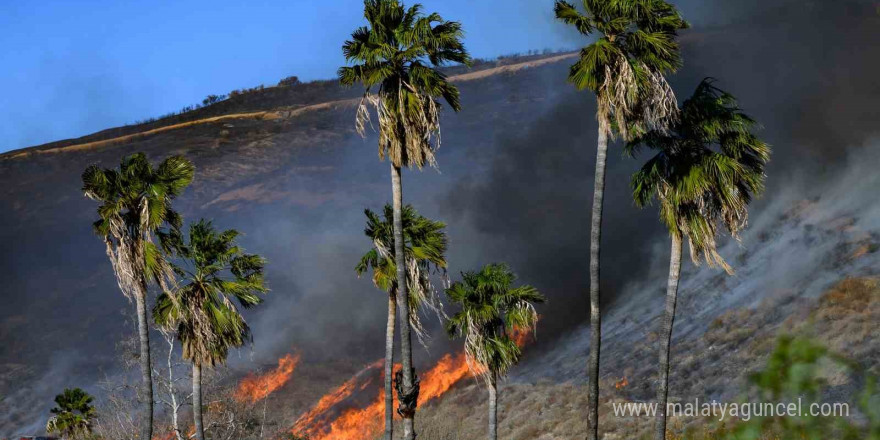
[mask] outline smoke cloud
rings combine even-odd
[[[353,133],[353,111],[345,109],[300,122],[311,127],[306,140],[282,133],[249,146],[236,158],[206,144],[187,152],[199,168],[199,183],[176,203],[187,218],[211,217],[219,227],[241,229],[243,248],[267,256],[270,292],[266,304],[246,313],[255,335],[255,345],[231,357],[232,368],[247,369],[256,363],[270,365],[281,355],[300,349],[303,364],[343,359],[358,366],[379,358],[384,347],[385,297],[365,278],[358,280],[352,267],[371,244],[363,235],[363,207],[378,210],[391,199],[388,166],[375,160],[375,138],[360,139]],[[587,321],[589,207],[591,203],[596,131],[594,98],[566,84],[567,62],[477,82],[462,83],[463,113],[444,112],[443,145],[438,154],[442,171],[404,172],[404,198],[424,215],[448,222],[450,277],[490,262],[508,261],[523,282],[538,287],[550,300],[540,311],[539,349]],[[753,207],[754,218],[776,202],[810,196],[833,181],[872,170],[849,167],[853,157],[878,156],[870,141],[878,132],[880,85],[873,77],[880,68],[880,20],[871,1],[759,2],[755,0],[706,6],[685,2],[681,8],[700,17],[683,37],[685,68],[671,79],[680,99],[686,98],[703,77],[710,76],[740,99],[741,106],[767,128],[761,134],[775,149],[768,173],[768,195]],[[131,308],[118,293],[100,241],[89,232],[95,206],[78,195],[79,171],[96,158],[85,155],[66,162],[35,162],[41,172],[50,173],[63,194],[33,194],[37,181],[15,182],[3,195],[6,251],[0,253],[0,268],[8,275],[0,315],[0,365],[25,365],[25,381],[1,382],[0,434],[41,426],[54,395],[65,386],[90,386],[101,372],[115,369],[111,353],[117,337],[131,331],[117,311]],[[603,300],[608,311],[626,304],[635,282],[654,275],[661,262],[663,233],[653,209],[636,210],[629,195],[629,175],[641,161],[622,158],[617,144],[610,149],[603,237]],[[254,163],[283,162],[269,172],[235,180],[234,176],[209,173],[230,160],[240,161],[242,174]],[[423,364],[461,343],[447,341],[436,321],[428,319],[434,338],[429,351],[417,350],[417,361]],[[211,203],[232,188],[253,187],[248,199]],[[141,145],[153,154],[169,154],[161,139]],[[277,147],[264,157],[266,145]]]

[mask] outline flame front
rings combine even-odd
[[[421,382],[418,406],[421,407],[423,404],[444,394],[454,385],[462,379],[472,374],[468,366],[464,353],[460,353],[454,356],[447,354],[431,369],[424,374]]]
[[[384,416],[385,408],[384,393],[381,389],[376,399],[365,408],[351,408],[346,410],[337,418],[329,422],[314,422],[329,409],[351,395],[358,377],[357,375],[321,399],[313,409],[299,419],[292,430],[293,433],[305,433],[315,440],[360,440],[379,433],[384,428]],[[444,394],[454,385],[462,379],[471,375],[464,354],[454,356],[447,354],[432,368],[423,375],[420,388],[419,407]],[[384,361],[380,361],[374,367],[380,367]]]
[[[382,366],[384,360],[380,359],[364,368],[343,384],[322,397],[314,407],[307,413],[302,415],[296,422],[292,430],[293,433],[305,432],[312,433],[321,431],[325,429],[325,422],[320,422],[316,424],[315,421],[328,410],[337,404],[350,397],[356,388],[359,377],[368,371]],[[368,384],[364,384],[361,389],[366,385]]]
[[[243,402],[249,402],[253,403],[261,400],[265,398],[273,392],[286,384],[290,379],[300,360],[300,354],[293,355],[289,354],[278,360],[278,365],[276,369],[261,376],[253,375],[249,375],[240,382],[235,395],[236,400]]]
[[[357,385],[359,377],[369,369],[378,368],[384,364],[384,360],[379,360],[357,374],[342,385],[320,399],[312,409],[298,419],[291,431],[295,434],[307,434],[312,440],[360,440],[371,438],[381,432],[384,427],[384,418],[385,408],[384,391],[380,390],[377,398],[364,408],[350,408],[345,410],[335,419],[328,421],[323,419],[327,411],[351,396],[356,388],[365,389],[367,384]],[[465,354],[461,352],[455,355],[446,354],[429,370],[421,378],[418,407],[442,396],[461,380],[479,373],[479,366],[469,367]],[[521,349],[532,339],[532,333],[515,328],[511,336]],[[398,370],[400,365],[396,364],[394,370]]]

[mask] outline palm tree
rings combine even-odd
[[[419,310],[423,304],[436,312],[442,312],[434,295],[435,290],[430,279],[431,271],[445,271],[446,267],[445,253],[447,248],[447,238],[444,230],[445,224],[419,215],[411,205],[405,205],[402,214],[402,223],[406,258],[409,299],[409,317],[410,325],[421,339],[424,334],[418,315]],[[361,259],[355,268],[358,277],[372,268],[372,281],[376,287],[389,293],[388,318],[386,327],[385,380],[385,440],[393,440],[393,395],[392,384],[394,337],[396,313],[397,284],[395,259],[393,249],[390,245],[393,239],[393,207],[386,203],[382,218],[368,209],[366,210],[367,224],[364,233],[373,242],[373,246]]]
[[[388,157],[391,167],[394,239],[397,279],[405,279],[404,246],[402,223],[402,200],[401,167],[414,167],[420,169],[425,165],[436,165],[434,152],[439,145],[439,98],[443,98],[454,111],[460,110],[459,92],[437,68],[449,62],[469,65],[471,60],[461,41],[463,33],[460,23],[443,20],[439,14],[424,15],[420,4],[407,8],[397,0],[364,0],[364,15],[369,25],[355,30],[342,49],[347,62],[354,65],[341,67],[337,73],[343,85],[363,84],[367,90],[357,111],[356,126],[362,136],[370,119],[368,107],[373,107],[378,115],[379,144],[378,148],[380,160]],[[407,282],[399,287],[397,302],[401,323],[402,372],[397,389],[399,406],[398,411],[404,419],[404,439],[411,440],[415,438],[413,421],[418,398],[418,384],[412,364]]]
[[[188,244],[178,230],[161,235],[163,250],[170,255],[178,256],[182,265],[174,265],[175,272],[181,278],[180,285],[176,289],[161,294],[153,311],[154,319],[159,326],[175,331],[183,349],[183,358],[191,361],[193,368],[193,400],[195,432],[197,440],[204,440],[201,385],[202,367],[211,367],[225,362],[230,348],[240,347],[251,338],[249,327],[232,300],[236,300],[244,308],[249,308],[263,302],[259,294],[269,291],[264,285],[263,269],[265,262],[263,258],[257,255],[245,253],[235,242],[240,232],[235,230],[217,231],[211,223],[203,219],[190,226]]]
[[[465,350],[469,365],[485,379],[489,390],[489,423],[488,440],[497,440],[497,383],[521,358],[521,349],[511,335],[515,332],[526,332],[535,328],[538,317],[533,304],[545,302],[545,298],[533,287],[527,285],[512,287],[516,277],[506,264],[489,264],[477,272],[466,272],[462,274],[462,281],[455,283],[445,291],[451,302],[459,305],[461,309],[448,320],[446,328],[451,337],[460,336],[465,337]]]
[[[698,265],[701,257],[711,267],[720,266],[732,275],[733,270],[718,253],[716,240],[719,222],[735,239],[747,223],[748,206],[753,196],[764,191],[764,170],[770,154],[770,147],[754,135],[757,123],[739,109],[733,96],[715,87],[711,79],[706,79],[699,84],[693,96],[682,104],[680,120],[667,132],[651,131],[627,144],[627,154],[635,154],[642,146],[658,151],[632,178],[633,196],[637,205],[643,207],[655,199],[659,202],[661,222],[668,228],[672,242],[665,311],[662,323],[657,401],[660,409],[655,427],[655,439],[665,439],[670,347],[678,290],[683,237],[687,239],[693,262]]]
[[[91,404],[94,398],[79,388],[67,389],[55,397],[56,406],[49,411],[54,415],[48,420],[46,428],[47,433],[58,433],[65,439],[73,439],[84,438],[91,433],[91,425],[97,414],[95,409]]]
[[[123,158],[119,169],[102,169],[94,165],[87,168],[82,175],[84,195],[101,203],[97,211],[99,218],[93,225],[96,233],[103,238],[119,287],[126,298],[135,300],[137,313],[140,348],[140,366],[142,377],[142,386],[140,391],[143,401],[140,439],[152,439],[153,402],[149,334],[146,307],[147,284],[149,280],[157,281],[165,290],[165,282],[171,274],[158,249],[153,242],[153,235],[164,224],[175,230],[180,227],[181,218],[171,207],[171,201],[176,197],[191,183],[194,173],[194,164],[181,156],[173,156],[165,159],[155,170],[142,152]]]
[[[556,17],[586,36],[598,35],[597,39],[581,50],[579,59],[570,69],[568,80],[580,90],[591,89],[597,96],[597,117],[599,124],[590,238],[590,309],[591,339],[588,366],[589,385],[588,440],[598,440],[598,394],[601,332],[600,297],[600,247],[607,147],[608,137],[618,132],[625,140],[648,129],[662,130],[676,118],[676,99],[664,76],[666,72],[675,71],[681,64],[679,49],[675,38],[678,31],[689,27],[675,8],[663,0],[583,0],[584,14],[568,1],[556,0],[555,5]]]

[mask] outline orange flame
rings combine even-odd
[[[356,376],[320,400],[311,411],[299,419],[291,431],[295,433],[307,433],[315,440],[359,440],[378,433],[383,429],[385,407],[384,394],[381,390],[379,395],[371,404],[364,408],[353,408],[346,410],[338,417],[328,423],[314,423],[314,421],[328,409],[350,396],[357,378]],[[471,375],[463,353],[454,356],[447,354],[431,369],[425,373],[422,379],[420,389],[419,407],[445,393],[460,380]],[[384,362],[380,360],[375,366],[381,366]]]
[[[510,335],[513,340],[521,350],[526,344],[532,340],[533,333],[529,329],[524,330],[518,327],[514,327]]]
[[[291,431],[295,434],[308,434],[312,440],[360,440],[377,435],[384,427],[384,419],[385,407],[384,392],[380,390],[378,397],[364,408],[350,408],[331,421],[318,421],[325,412],[350,396],[356,387],[357,379],[366,369],[322,398],[309,412],[299,418]],[[469,367],[464,352],[454,355],[446,354],[429,370],[421,378],[418,407],[442,396],[461,380],[480,372]],[[514,329],[512,337],[519,347],[524,347],[531,339],[531,332]],[[367,368],[379,368],[385,363],[382,359]],[[401,365],[395,364],[394,371],[398,371]],[[364,389],[366,385],[361,385],[360,390]]]
[[[463,353],[460,353],[454,357],[449,354],[447,354],[431,369],[424,374],[421,382],[418,406],[422,406],[423,404],[444,394],[454,385],[462,379],[466,377],[471,373]]]
[[[300,354],[293,355],[289,354],[278,360],[278,365],[276,369],[261,376],[249,375],[240,382],[234,397],[241,402],[249,402],[254,403],[263,399],[273,392],[286,384],[290,379],[300,360]]]
[[[624,376],[619,380],[615,382],[615,388],[619,390],[628,386],[628,381],[626,377]]]
[[[366,438],[370,438],[382,430],[384,426],[384,413],[385,409],[384,394],[381,390],[378,398],[364,409],[352,408],[347,410],[327,425],[323,426],[312,427],[307,431],[313,436],[314,440],[360,440]]]
[[[295,433],[307,431],[311,433],[324,428],[323,423],[315,424],[315,420],[332,407],[349,397],[354,391],[359,377],[367,371],[373,369],[382,367],[384,360],[380,359],[364,368],[347,381],[321,398],[318,402],[308,413],[304,414],[296,421],[292,430]]]

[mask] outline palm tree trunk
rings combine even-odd
[[[406,278],[406,272],[402,224],[402,197],[401,168],[391,164],[391,170],[393,201],[393,229],[395,252],[395,260],[398,284],[397,304],[401,324],[400,328],[401,340],[402,383],[397,386],[399,411],[403,419],[404,433],[404,440],[414,440],[416,435],[414,429],[414,415],[416,410],[418,394],[418,386],[415,382],[415,375],[412,363],[411,331],[409,313],[409,299]]]
[[[597,146],[597,158],[595,168],[595,175],[590,238],[590,313],[591,335],[590,350],[588,364],[588,440],[598,440],[599,369],[600,361],[601,327],[600,304],[600,254],[601,232],[607,149],[607,131],[600,125]]]
[[[489,429],[488,436],[489,440],[497,440],[497,379],[494,371],[490,379],[489,390]]]
[[[152,385],[152,368],[151,364],[149,332],[146,308],[146,288],[141,288],[137,293],[135,298],[138,322],[138,330],[140,346],[140,366],[142,378],[141,391],[144,400],[142,403],[141,439],[152,439],[153,412],[154,400]]]
[[[662,328],[660,338],[659,371],[659,383],[657,394],[658,411],[655,426],[655,440],[665,440],[667,417],[668,383],[670,350],[677,298],[677,294],[679,282],[682,250],[682,241],[680,235],[676,234],[672,236],[671,253],[668,280],[665,312],[662,322]]]
[[[394,346],[394,337],[396,314],[396,295],[394,287],[389,294],[388,311],[388,318],[386,327],[385,354],[385,367],[384,371],[385,377],[384,389],[385,395],[385,440],[393,440],[393,413],[394,415],[393,380]]]
[[[195,435],[197,440],[205,440],[203,423],[202,408],[202,394],[201,390],[202,380],[202,370],[200,365],[196,363],[193,363],[193,375],[192,379],[193,389],[193,410],[195,430]]]

